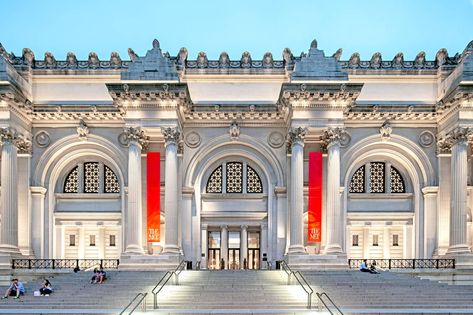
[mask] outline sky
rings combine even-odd
[[[425,51],[428,60],[433,60],[439,48],[446,48],[450,55],[461,52],[473,38],[473,0],[273,0],[269,1],[193,0],[132,0],[59,0],[0,0],[0,43],[9,51],[20,57],[23,47],[31,48],[37,59],[43,59],[46,51],[52,52],[58,61],[65,59],[67,52],[72,51],[82,60],[87,58],[89,52],[95,51],[101,60],[109,60],[111,52],[117,51],[123,59],[128,59],[127,50],[130,46],[141,57],[151,48],[154,37],[160,41],[162,49],[175,57],[182,46],[189,50],[189,59],[195,59],[200,51],[205,51],[209,59],[217,59],[221,51],[226,51],[232,60],[239,60],[243,51],[250,51],[253,60],[261,59],[266,51],[272,52],[275,59],[280,60],[283,49],[288,46],[295,56],[307,51],[313,38],[318,40],[318,47],[330,56],[339,48],[343,48],[342,60],[347,60],[353,52],[359,52],[363,60],[369,60],[374,52],[381,52],[384,60],[391,60],[397,52],[403,52],[406,60],[413,60],[419,51]]]

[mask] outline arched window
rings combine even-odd
[[[401,174],[394,166],[378,161],[365,164],[358,168],[353,174],[350,182],[349,191],[351,193],[406,193],[406,188],[404,180]],[[365,176],[368,169],[369,171],[369,176]]]
[[[208,179],[206,186],[206,193],[263,193],[263,187],[261,179],[259,175],[253,167],[241,162],[227,162],[222,165],[219,165],[211,174]]]
[[[120,187],[117,176],[113,170],[108,166],[98,162],[84,162],[86,163],[81,163],[73,168],[65,178],[63,190],[64,193],[120,193]]]

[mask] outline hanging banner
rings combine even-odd
[[[309,184],[308,207],[308,242],[321,242],[322,236],[322,166],[323,168],[322,152],[309,152],[309,169],[308,180]]]
[[[148,152],[147,155],[147,242],[160,242],[160,152]]]

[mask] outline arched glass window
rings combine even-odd
[[[255,169],[245,163],[239,162],[226,162],[226,163],[217,167],[210,175],[206,185],[206,193],[263,193],[263,185],[260,177]]]
[[[370,162],[358,168],[353,174],[350,182],[349,191],[351,193],[363,193],[367,192],[372,193],[405,193],[406,189],[405,182],[401,174],[394,166],[390,165],[389,166],[383,162]],[[367,170],[369,170],[369,176],[366,177]]]
[[[98,162],[86,162],[78,165],[73,168],[66,177],[63,188],[63,193],[120,193],[120,188],[119,182],[117,176],[111,168]]]

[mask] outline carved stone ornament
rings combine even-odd
[[[50,142],[51,142],[49,134],[45,131],[44,130],[37,132],[35,136],[34,135],[34,140],[39,147],[45,147],[49,146]]]
[[[16,144],[18,151],[19,154],[32,154],[32,144],[30,140],[25,138],[19,138],[16,143]]]
[[[191,148],[195,148],[199,146],[201,142],[201,138],[199,134],[196,132],[192,131],[185,136],[185,142],[187,146]]]
[[[4,128],[0,128],[0,144],[11,143],[15,144],[19,137],[19,135],[15,129],[11,127],[2,127]]]
[[[81,119],[79,123],[79,125],[76,129],[78,135],[80,140],[85,141],[87,140],[87,137],[90,132],[89,128],[88,127],[85,122]]]
[[[232,123],[229,128],[229,134],[231,139],[233,140],[237,140],[239,137],[240,133],[240,129],[239,125],[235,122],[232,122]]]
[[[284,136],[282,133],[275,131],[271,133],[270,134],[268,137],[268,143],[271,147],[275,148],[279,148],[284,144],[285,140]]]
[[[390,121],[385,121],[381,127],[380,127],[379,131],[381,135],[382,139],[382,140],[386,141],[390,139],[392,132],[392,128],[389,122]]]
[[[437,144],[437,148],[436,153],[439,154],[450,154],[451,152],[451,142],[446,137],[442,137],[438,139]]]
[[[124,137],[127,145],[129,145],[131,141],[132,142],[137,142],[142,148],[142,150],[146,150],[147,147],[149,142],[149,137],[145,135],[144,131],[142,131],[140,127],[125,127],[124,130]]]
[[[451,141],[452,145],[459,143],[461,143],[465,144],[469,141],[471,140],[473,134],[473,130],[472,128],[462,127],[457,127],[451,131],[447,134],[447,138]]]
[[[180,132],[178,128],[176,127],[164,127],[160,129],[164,137],[165,141],[165,145],[173,144],[177,145],[179,143],[180,139]]]
[[[289,147],[291,147],[295,144],[299,144],[303,145],[304,143],[304,138],[307,132],[307,128],[298,127],[296,128],[290,128],[287,139],[288,141]]]
[[[423,131],[419,136],[419,144],[424,147],[431,147],[433,144],[435,140],[435,136],[432,132],[428,131]]]
[[[338,127],[332,128],[331,127],[324,131],[322,138],[322,140],[327,148],[331,145],[334,144],[338,144],[342,145],[342,143],[346,143],[347,142],[346,137],[346,132],[345,128]]]

